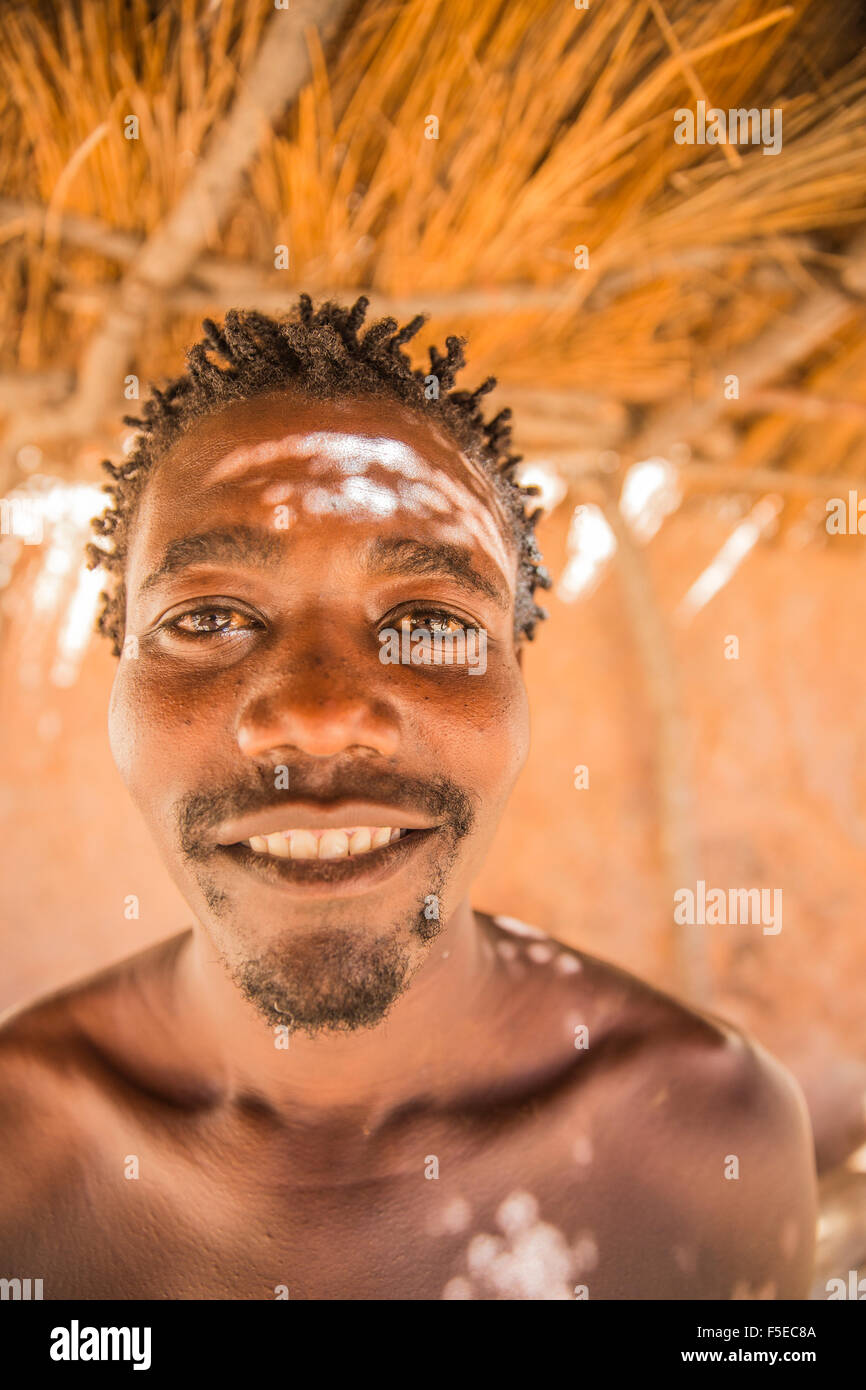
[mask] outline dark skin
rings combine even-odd
[[[799,1092],[783,1067],[724,1023],[696,1013],[623,972],[534,931],[472,911],[468,895],[528,749],[527,705],[513,629],[516,551],[489,482],[428,420],[386,402],[308,403],[284,393],[233,406],[194,425],[150,478],[129,553],[127,627],[138,650],[120,661],[109,714],[112,751],[126,783],[196,919],[192,929],[8,1020],[2,1035],[2,1275],[43,1278],[45,1298],[275,1298],[317,1299],[804,1298],[809,1290],[816,1215],[811,1130]],[[265,862],[241,842],[274,807],[289,827],[387,825],[414,832],[361,861]],[[403,624],[482,628],[488,637],[486,670],[381,663],[378,632]],[[209,555],[174,549],[186,567],[157,577],[174,542],[243,528],[243,544]],[[371,1018],[340,1029],[362,993]],[[440,917],[423,915],[431,893]]]

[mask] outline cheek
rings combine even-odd
[[[491,792],[498,792],[502,803],[507,799],[527,759],[529,748],[529,715],[527,693],[516,664],[513,677],[497,694],[496,704],[490,720],[490,744],[496,748],[495,765],[489,768],[487,775],[492,781]]]
[[[424,710],[424,725],[421,737],[449,769],[451,775],[464,786],[475,788],[491,811],[504,805],[527,758],[529,747],[529,719],[527,695],[518,665],[516,661],[495,668],[492,664],[483,675],[463,677],[457,689],[441,687],[426,693],[420,705]]]
[[[131,795],[139,803],[150,786],[165,791],[182,783],[183,770],[190,757],[197,758],[197,751],[193,746],[196,730],[190,707],[145,660],[121,659],[110,697],[108,717],[109,744],[116,767]],[[205,720],[205,737],[210,730]]]

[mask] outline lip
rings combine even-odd
[[[288,800],[269,809],[224,822],[215,832],[215,842],[218,847],[234,846],[257,835],[266,835],[290,829],[326,830],[362,826],[377,826],[420,831],[438,829],[438,824],[422,814],[380,803],[349,801],[321,803]]]
[[[368,891],[396,874],[411,861],[439,830],[439,826],[412,829],[409,834],[392,843],[354,857],[323,860],[315,859],[282,859],[257,853],[243,843],[220,844],[217,851],[241,871],[251,873],[270,886],[304,897],[352,897]],[[289,828],[283,821],[280,828]]]

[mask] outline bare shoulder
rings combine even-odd
[[[521,943],[518,959],[547,973],[542,1013],[562,1010],[575,1034],[570,1122],[591,1133],[593,1147],[613,1192],[642,1194],[636,1222],[647,1216],[656,1241],[668,1241],[678,1263],[667,1293],[663,1273],[650,1261],[657,1290],[636,1296],[718,1298],[806,1298],[811,1280],[817,1201],[813,1138],[805,1101],[793,1075],[758,1043],[721,1018],[689,1006],[614,965],[558,942],[523,924],[500,918],[496,924],[506,942]],[[688,1279],[689,1291],[672,1292],[679,1274]]]
[[[138,952],[93,974],[31,1002],[13,1007],[0,1014],[0,1075],[26,1058],[31,1064],[38,1059],[65,1076],[70,1067],[85,1060],[88,1039],[104,1030],[107,1013],[131,1007],[133,996],[141,995],[168,973],[188,933],[182,933]]]
[[[76,1180],[89,1157],[115,1100],[118,1077],[110,1062],[113,1039],[118,1038],[122,1020],[133,1015],[141,983],[156,974],[175,945],[177,937],[50,995],[8,1011],[0,1021],[0,1187],[3,1213],[25,1208],[41,1189],[62,1188],[65,1179]]]
[[[635,1075],[629,1088],[629,1112],[644,1119],[642,1160],[661,1191],[673,1194],[691,1234],[693,1297],[737,1299],[807,1299],[813,1274],[817,1212],[817,1188],[813,1137],[805,1100],[792,1074],[760,1045],[729,1024],[671,1002],[673,1029],[648,1055],[645,1076]]]
[[[574,1047],[611,1074],[616,1071],[631,1100],[638,1101],[645,1092],[657,1105],[680,1098],[692,1120],[717,1116],[726,1103],[741,1117],[757,1107],[771,1119],[784,1120],[798,1130],[809,1123],[800,1090],[786,1068],[733,1024],[709,1012],[695,1008],[616,965],[560,941],[516,919],[499,915],[490,919],[495,948],[515,970],[515,982],[525,982],[533,972],[538,980],[537,1007],[546,1010],[552,1002],[568,1005],[575,1038]],[[663,1082],[663,1098],[657,1088]]]
[[[33,1227],[43,1209],[63,1210],[63,1192],[74,1190],[89,1169],[89,1134],[86,1078],[89,1070],[88,1044],[75,1019],[74,1009],[66,999],[51,997],[31,1004],[5,1019],[0,1031],[0,1240],[7,1263],[25,1262],[31,1250]]]

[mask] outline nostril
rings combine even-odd
[[[348,751],[367,750],[389,757],[395,754],[399,745],[399,723],[396,715],[389,710],[361,701],[312,700],[308,698],[303,702],[284,702],[278,708],[272,703],[250,708],[238,721],[236,738],[240,752],[249,757],[269,756],[288,748],[308,757],[332,757]]]

